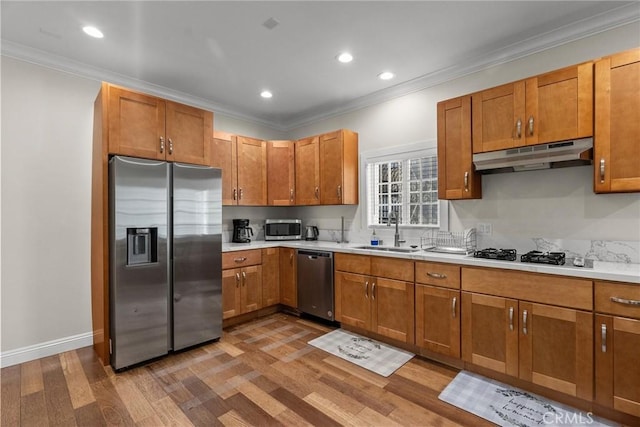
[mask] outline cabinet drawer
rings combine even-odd
[[[634,284],[629,284],[606,282],[595,282],[595,311],[605,313],[640,319],[640,285]]]
[[[467,291],[552,305],[587,310],[593,310],[593,285],[590,280],[580,279],[536,273],[505,271],[494,269],[469,268],[463,267],[461,277],[461,283],[462,289]]]
[[[261,253],[261,249],[255,249],[253,250],[249,250],[228,252],[222,254],[222,269],[227,269],[252,265],[257,265],[262,263]]]
[[[360,255],[340,253],[335,253],[334,258],[334,267],[336,271],[343,271],[367,275],[371,275],[371,268],[370,257],[365,255]]]
[[[460,289],[460,266],[449,264],[425,262],[416,262],[415,269],[415,282],[423,284],[427,284],[455,289]]]
[[[381,277],[405,281],[414,282],[414,262],[410,260],[396,258],[372,256],[371,259],[371,276]]]

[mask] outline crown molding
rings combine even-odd
[[[337,108],[328,109],[320,107],[299,115],[294,115],[285,120],[276,121],[245,114],[208,100],[86,64],[44,51],[32,48],[2,39],[1,51],[3,55],[97,81],[107,81],[157,96],[216,112],[230,118],[257,123],[281,132],[285,132],[320,121],[361,109],[422,90],[493,67],[510,62],[568,43],[582,39],[612,29],[640,21],[640,2],[634,2],[606,12],[559,28],[475,57],[464,63],[441,69],[414,79],[344,103]]]

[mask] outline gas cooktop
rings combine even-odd
[[[517,251],[514,249],[505,249],[488,248],[479,250],[473,252],[473,257],[495,260],[506,261],[519,261],[525,263],[532,263],[561,266],[567,263],[571,266],[580,267],[593,268],[593,261],[582,258],[567,258],[565,252],[554,251],[552,252],[544,252],[536,250],[530,251],[517,257]]]

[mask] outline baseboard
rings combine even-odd
[[[20,348],[0,353],[0,367],[2,368],[30,361],[49,356],[84,347],[93,345],[93,332],[89,332],[46,342]]]

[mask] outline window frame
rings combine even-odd
[[[372,205],[370,198],[370,191],[371,185],[368,180],[367,166],[372,163],[397,160],[402,161],[410,159],[431,156],[437,156],[437,142],[434,140],[426,140],[382,149],[369,150],[360,154],[360,193],[364,199],[361,211],[361,222],[366,229],[375,229],[386,228],[387,224],[369,224],[369,210]],[[430,229],[449,230],[449,201],[438,199],[438,207],[439,225],[412,224],[400,223],[398,227],[413,230],[426,230]],[[409,202],[403,198],[403,210],[409,208]]]

